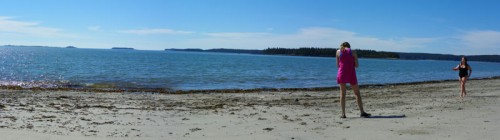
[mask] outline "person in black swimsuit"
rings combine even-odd
[[[468,78],[471,76],[472,70],[471,66],[467,64],[467,59],[464,55],[461,59],[461,63],[454,68],[452,69],[456,71],[458,70],[459,72],[459,77],[461,93],[460,97],[463,98],[467,95],[465,88],[465,84]]]
[[[459,77],[462,78],[468,76],[468,71],[467,73],[468,68],[467,67],[463,68],[464,67],[458,67],[459,73]]]

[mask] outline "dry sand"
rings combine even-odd
[[[401,85],[393,85],[361,88],[366,111],[373,114],[373,118],[360,118],[352,92],[348,90],[347,119],[340,119],[338,91],[306,91],[238,93],[185,94],[107,93],[56,91],[0,90],[0,140],[61,140],[65,139],[100,140],[138,139],[142,140],[171,139],[248,139],[309,140],[332,139],[448,139],[498,139],[500,135],[500,114],[499,109],[500,79],[470,80],[467,86],[469,96],[463,100],[459,98],[458,81]]]

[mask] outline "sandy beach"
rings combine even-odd
[[[361,91],[366,110],[374,116],[370,118],[360,118],[352,91],[348,91],[346,111],[348,119],[339,118],[340,112],[338,94],[338,90],[322,91],[259,91],[248,93],[215,93],[171,94],[136,93],[107,93],[64,91],[0,90],[0,134],[3,140],[61,140],[65,139],[88,140],[104,140],[139,139],[143,140],[176,139],[211,139],[215,140],[226,139],[235,139],[250,140],[254,139],[279,140],[291,139],[296,140],[344,139],[373,139],[378,140],[395,139],[497,139],[500,135],[500,104],[500,78],[471,80],[467,83],[468,97],[461,100],[458,81],[449,81],[396,85],[363,87]]]

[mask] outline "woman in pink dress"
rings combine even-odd
[[[346,84],[348,83],[350,84],[354,92],[359,109],[361,114],[359,115],[362,117],[369,117],[372,115],[367,113],[366,113],[363,108],[362,100],[360,94],[359,88],[357,80],[355,68],[357,68],[359,64],[358,61],[357,55],[355,51],[350,49],[350,45],[348,42],[344,42],[340,45],[340,49],[336,51],[337,67],[338,67],[337,82],[339,84],[340,88],[340,96],[342,113],[341,118],[346,118],[345,111],[345,104]]]

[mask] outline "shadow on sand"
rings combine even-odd
[[[381,116],[371,116],[367,118],[373,118],[378,119],[376,118],[384,119],[399,118],[404,118],[407,116],[403,114],[404,115],[395,115]]]

